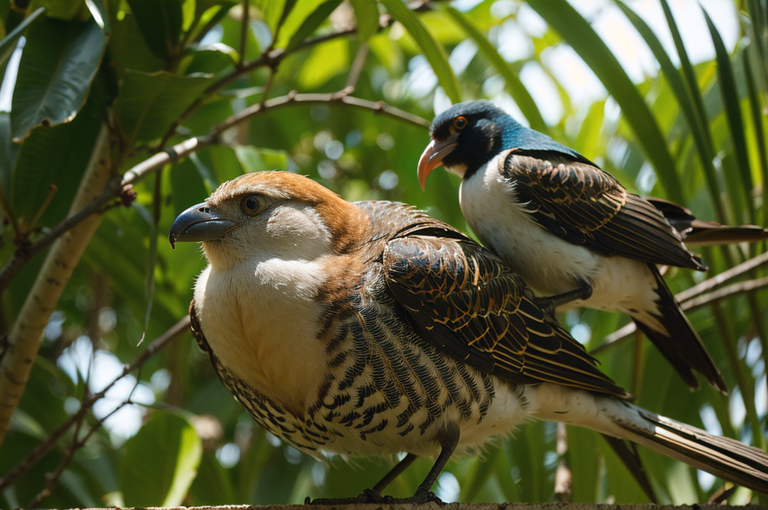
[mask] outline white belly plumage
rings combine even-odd
[[[581,280],[592,285],[593,293],[589,300],[571,302],[566,307],[584,306],[604,310],[620,310],[636,317],[645,310],[656,310],[655,281],[645,262],[622,257],[603,256],[585,247],[572,244],[558,237],[539,225],[521,203],[516,202],[514,184],[509,184],[500,173],[504,159],[504,152],[462,181],[460,192],[461,209],[469,224],[483,243],[494,251],[514,270],[519,273],[537,294],[543,296],[557,295],[577,289]],[[648,315],[647,322],[656,321]]]

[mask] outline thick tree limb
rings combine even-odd
[[[20,400],[37,354],[43,332],[64,288],[80,258],[101,220],[101,214],[92,214],[59,238],[49,253],[8,337],[6,352],[0,361],[0,445],[10,426],[11,418]],[[110,136],[108,127],[104,124],[96,140],[89,164],[71,208],[71,212],[79,211],[101,193],[110,179]]]

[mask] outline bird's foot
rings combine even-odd
[[[359,495],[355,497],[345,498],[319,498],[312,500],[308,497],[305,500],[305,505],[337,505],[360,504],[370,503],[391,505],[394,504],[412,504],[419,505],[431,502],[437,503],[438,505],[443,506],[444,502],[431,491],[419,489],[413,496],[405,498],[397,498],[390,496],[382,496],[379,492],[374,489],[367,489]]]
[[[438,505],[443,506],[444,502],[431,491],[419,488],[413,496],[405,498],[396,498],[389,496],[384,496],[383,501],[384,504],[414,504],[419,505],[431,502],[437,503]]]
[[[376,489],[367,489],[357,496],[346,498],[317,498],[312,501],[309,497],[305,498],[305,505],[342,505],[355,504],[378,503],[384,503],[387,497],[382,496]]]
[[[545,298],[541,298],[542,302],[548,300],[552,303],[554,307],[559,307],[576,300],[586,301],[592,296],[593,290],[592,286],[586,282],[580,281],[580,287],[571,291],[566,292]]]

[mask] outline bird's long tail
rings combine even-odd
[[[702,341],[687,318],[672,294],[655,265],[647,264],[656,281],[656,289],[658,314],[654,314],[658,324],[654,325],[644,320],[642,315],[629,312],[638,326],[673,366],[687,385],[693,388],[698,388],[698,382],[692,370],[696,370],[704,376],[712,386],[724,393],[727,393],[727,386],[719,370],[708,353]]]
[[[624,428],[631,436],[626,438],[714,475],[759,492],[768,494],[768,454],[760,449],[746,445],[731,438],[712,435],[703,430],[648,411],[633,405],[641,420],[616,421],[618,425]]]
[[[762,493],[768,494],[768,453],[730,438],[717,436],[700,429],[651,412],[631,403],[613,398],[551,385],[542,385],[535,389],[531,399],[538,407],[536,414],[540,418],[559,421],[592,429],[607,435],[634,442],[724,479]]]
[[[678,233],[687,245],[709,246],[745,242],[756,242],[768,239],[768,229],[752,225],[723,225],[716,222],[699,220],[686,208],[663,199],[650,197],[646,199],[659,210]]]

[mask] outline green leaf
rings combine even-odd
[[[9,58],[16,47],[19,39],[30,26],[45,12],[43,8],[39,8],[31,14],[25,18],[23,22],[16,26],[0,43],[0,65],[4,64]]]
[[[548,133],[550,129],[544,121],[534,100],[510,65],[501,56],[480,30],[466,17],[453,7],[447,6],[445,10],[477,44],[479,49],[491,63],[495,69],[505,80],[505,87],[513,98],[528,121],[532,129]]]
[[[401,0],[382,0],[389,13],[402,24],[420,47],[436,75],[440,84],[453,103],[461,102],[460,86],[451,68],[444,50],[435,40],[415,13]]]
[[[7,196],[11,188],[11,181],[13,169],[18,153],[20,145],[12,143],[10,132],[10,114],[7,112],[0,112],[0,190]]]
[[[620,106],[624,118],[632,128],[640,144],[653,164],[669,198],[681,204],[685,204],[685,195],[676,169],[676,165],[667,147],[666,141],[651,111],[615,56],[583,17],[565,0],[534,0],[528,4],[553,27],[574,49],[595,73]]]
[[[706,111],[700,106],[701,98],[697,87],[695,91],[690,90],[689,85],[697,86],[695,82],[686,84],[656,35],[644,21],[621,1],[616,2],[646,42],[656,58],[674,94],[691,131],[710,191],[710,195],[721,222],[726,222],[725,208],[718,190],[716,172],[713,163],[714,158]],[[678,33],[674,20],[669,12],[667,19],[672,33]],[[687,58],[680,60],[686,62]]]
[[[192,205],[200,202],[209,195],[211,190],[206,188],[203,178],[195,165],[189,157],[172,167],[171,174],[172,197],[175,215],[177,215]]]
[[[137,23],[148,46],[155,55],[163,59],[175,56],[180,37],[183,19],[183,13],[181,0],[127,0],[135,17]]]
[[[131,143],[135,140],[151,140],[161,137],[178,117],[202,94],[212,81],[212,74],[197,74],[186,76],[181,76],[165,72],[148,73],[137,71],[127,70],[122,88],[116,102],[115,109],[120,127],[127,141]]]
[[[250,146],[238,146],[234,149],[237,157],[243,168],[244,172],[255,172],[267,170],[285,170],[288,166],[288,157],[285,152],[266,149],[260,149]]]
[[[153,411],[151,418],[125,446],[125,454],[120,464],[120,483],[126,505],[131,506],[177,506],[182,503],[187,492],[196,475],[202,456],[202,442],[189,422],[180,416],[162,411]]]
[[[263,21],[267,24],[274,35],[277,30],[279,23],[289,15],[297,0],[255,0],[252,4],[261,11]]]
[[[36,9],[41,8],[45,9],[46,15],[49,18],[53,18],[68,21],[75,19],[81,12],[84,4],[84,0],[33,0],[30,5],[30,7]]]
[[[739,95],[730,58],[722,39],[706,10],[702,8],[716,52],[717,67],[720,89],[730,130],[730,134],[733,144],[739,174],[744,194],[743,198],[749,214],[749,222],[756,223],[756,212],[752,198],[753,184],[746,142],[744,125],[740,105]]]
[[[190,489],[191,494],[194,496],[194,501],[195,505],[218,505],[224,502],[230,502],[236,500],[235,492],[230,478],[225,470],[212,452],[205,451],[199,469],[199,476],[196,477]]]
[[[31,220],[42,204],[52,184],[58,189],[41,220],[41,225],[50,225],[61,220],[67,213],[78,187],[81,176],[88,163],[93,145],[103,120],[102,109],[104,107],[102,95],[98,93],[99,87],[95,87],[83,109],[73,122],[50,128],[46,127],[39,127],[33,130],[19,149],[13,169],[10,197],[11,207],[18,218]]]
[[[352,6],[355,14],[357,30],[361,42],[366,42],[379,30],[379,14],[376,2],[371,0],[349,0]]]
[[[757,55],[753,42],[743,54],[743,64],[746,84],[749,98],[749,102],[753,128],[754,143],[757,148],[762,180],[763,198],[763,204],[768,204],[768,149],[764,143],[765,137],[765,133],[763,125],[764,117],[761,112],[761,103],[758,91],[759,83],[756,78],[752,69],[752,61],[751,57]],[[763,206],[763,225],[768,225],[768,207]]]
[[[107,39],[101,29],[92,19],[83,23],[46,19],[34,24],[28,33],[27,40],[22,56],[13,97],[11,117],[13,137],[15,141],[23,140],[36,125],[53,126],[71,121],[83,105],[94,77],[98,69]]]
[[[285,47],[288,51],[296,46],[315,31],[329,16],[341,2],[341,0],[307,0],[297,3],[286,19],[281,29],[279,42],[276,47]]]
[[[310,54],[301,67],[301,71],[298,77],[298,81],[302,88],[310,89],[319,87],[348,68],[349,60],[348,50],[349,46],[349,40],[342,38],[337,38],[315,47]]]

